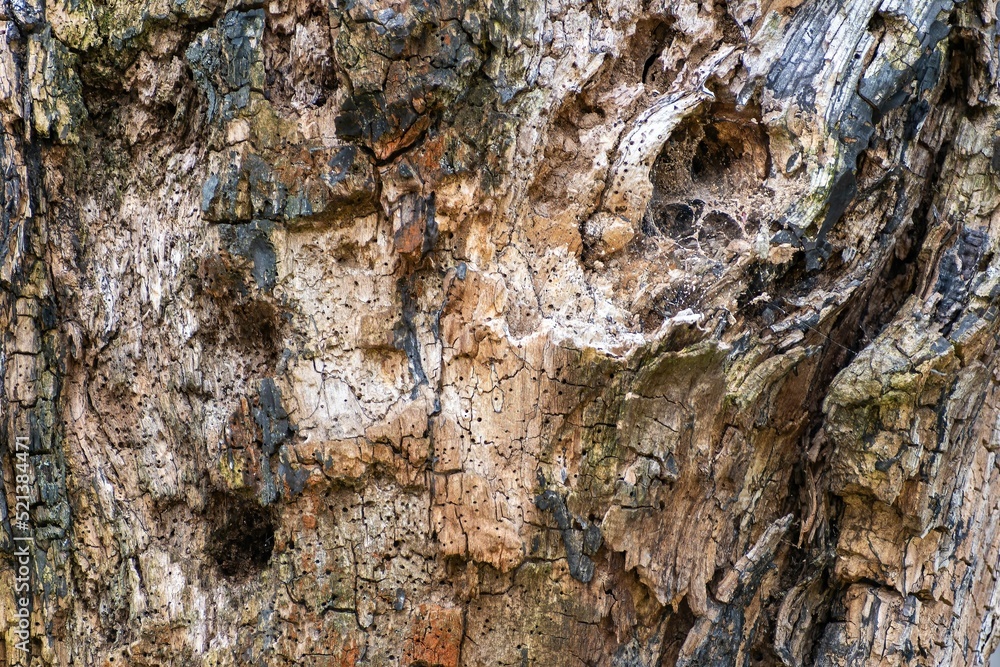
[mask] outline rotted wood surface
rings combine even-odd
[[[3,438],[0,549],[0,662],[37,665],[788,666],[984,665],[997,643],[1000,494],[997,340],[1000,287],[1000,110],[996,7],[979,0],[516,1],[512,0],[229,0],[5,0],[0,6],[0,356]],[[18,547],[32,537],[28,653],[18,615]],[[30,442],[30,514],[19,516],[18,437]]]

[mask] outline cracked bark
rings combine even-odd
[[[0,4],[0,413],[2,420],[0,519],[0,663],[28,664],[17,644],[15,540],[27,533],[17,514],[16,437],[30,438],[31,665],[229,665],[982,665],[995,647],[1000,539],[997,337],[1000,284],[1000,115],[996,8],[978,0],[794,0],[787,2],[320,2],[6,0]]]

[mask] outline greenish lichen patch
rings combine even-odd
[[[88,115],[81,96],[82,85],[75,69],[77,58],[62,42],[52,36],[52,29],[47,27],[41,32],[30,35],[28,42],[28,80],[32,103],[32,120],[35,130],[42,136],[64,143],[76,143],[80,137],[79,133],[80,125]]]

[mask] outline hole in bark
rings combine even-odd
[[[654,234],[658,232],[679,241],[684,245],[696,245],[697,237],[697,231],[694,224],[701,213],[701,202],[692,201],[687,203],[678,202],[664,205],[657,216],[649,216],[645,222],[648,227],[646,234]]]
[[[707,126],[705,130],[705,136],[698,144],[691,163],[691,171],[693,179],[697,181],[720,173],[729,169],[735,161],[742,159],[744,154],[742,143],[735,141],[722,141],[718,131],[715,126]]]
[[[698,235],[699,243],[712,245],[726,242],[731,239],[742,237],[744,232],[732,217],[725,213],[714,211],[704,216]]]
[[[669,72],[661,57],[665,48],[673,39],[673,31],[669,22],[659,18],[654,18],[649,20],[640,21],[632,38],[626,57],[615,68],[620,70],[626,69],[629,62],[643,62],[641,77],[642,83],[668,85],[672,75],[676,77],[676,72]]]
[[[764,186],[771,167],[767,133],[754,116],[740,113],[726,105],[717,105],[702,117],[689,119],[680,125],[667,141],[652,168],[653,193],[643,220],[643,230],[649,236],[661,235],[674,239],[683,247],[713,258],[733,240],[745,238],[757,230],[747,230],[748,223],[753,223],[770,202],[771,194]]]
[[[654,62],[658,59],[659,54],[655,53],[649,57],[644,64],[643,75],[642,79],[644,83],[648,81],[651,83],[655,83],[655,74],[649,74],[649,71]]]
[[[208,521],[211,529],[205,550],[226,577],[245,577],[261,571],[267,566],[274,548],[275,528],[274,513],[269,509],[260,506],[255,500],[234,495],[216,493],[213,497],[209,510]]]
[[[687,599],[683,598],[679,605],[676,612],[669,612],[664,633],[663,650],[659,664],[666,665],[672,665],[676,664],[681,648],[690,631],[694,626],[695,618],[687,603]]]
[[[719,120],[703,127],[690,163],[691,178],[696,183],[704,182],[715,183],[730,190],[735,190],[744,185],[755,186],[767,177],[769,159],[764,131],[758,124],[739,121]]]
[[[771,170],[769,139],[756,107],[737,110],[734,104],[719,102],[698,115],[685,119],[668,137],[649,171],[653,189],[641,223],[642,234],[631,247],[649,263],[651,273],[643,278],[651,287],[638,291],[631,307],[636,316],[635,322],[645,330],[655,329],[664,319],[687,309],[698,310],[727,269],[737,258],[751,252],[751,241],[762,227],[768,232],[769,213],[777,208],[773,191],[765,185]],[[683,285],[678,276],[669,274],[676,269],[683,270]]]

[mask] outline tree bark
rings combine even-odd
[[[1000,519],[998,324],[1000,283],[1000,107],[996,8],[981,0],[565,1],[183,0],[4,0],[0,5],[0,360],[2,427],[0,663],[29,665],[380,665],[429,666],[983,665],[996,645]]]

